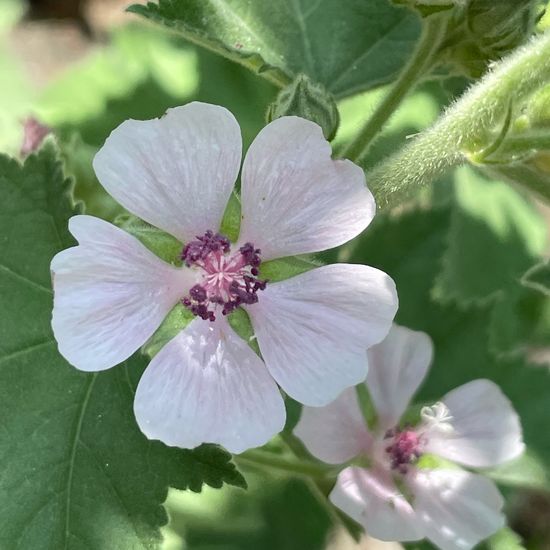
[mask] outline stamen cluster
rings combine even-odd
[[[216,311],[221,308],[222,315],[227,315],[243,304],[249,305],[258,302],[257,292],[266,289],[267,281],[258,279],[261,251],[250,243],[246,243],[239,248],[238,252],[231,254],[231,246],[228,238],[220,234],[215,234],[211,231],[207,231],[203,236],[197,236],[195,241],[189,242],[182,251],[181,257],[187,267],[197,267],[201,269],[201,281],[191,288],[189,294],[182,301],[183,305],[195,315],[205,320],[214,321],[216,317]]]
[[[408,470],[408,466],[418,460],[422,454],[421,448],[422,446],[421,436],[415,431],[410,429],[402,430],[396,428],[387,431],[383,439],[392,439],[392,443],[385,448],[385,452],[389,455],[391,468],[402,474],[406,474]]]

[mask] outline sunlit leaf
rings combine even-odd
[[[418,36],[420,27],[419,17],[411,11],[396,7],[386,0],[350,1],[329,0],[273,2],[251,2],[246,0],[160,0],[158,3],[131,6],[129,10],[178,31],[188,40],[244,65],[263,76],[280,87],[290,83],[293,77],[300,73],[305,73],[314,80],[323,84],[338,97],[353,94],[391,81],[402,66]]]

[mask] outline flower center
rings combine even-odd
[[[391,440],[390,444],[384,450],[389,456],[391,468],[398,471],[402,474],[406,474],[408,470],[408,466],[416,462],[422,454],[423,440],[422,436],[414,430],[409,429],[401,430],[395,428],[386,432],[384,439]]]
[[[257,292],[266,288],[267,281],[258,279],[261,249],[257,249],[250,243],[246,243],[235,252],[231,252],[230,242],[225,236],[208,231],[202,236],[197,236],[195,240],[188,243],[182,251],[181,258],[188,267],[196,267],[200,272],[200,281],[191,288],[188,295],[182,299],[182,304],[195,315],[205,320],[215,321],[216,313],[220,308],[223,315],[227,315],[243,304],[252,304],[258,301]]]

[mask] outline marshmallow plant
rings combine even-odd
[[[96,173],[104,188],[130,212],[181,240],[181,266],[165,263],[130,234],[98,218],[81,214],[70,219],[69,228],[79,244],[56,255],[51,264],[55,294],[52,324],[60,352],[76,369],[99,372],[121,363],[147,342],[176,304],[182,303],[195,318],[157,353],[139,381],[134,406],[137,422],[146,436],[176,447],[193,448],[204,442],[218,443],[235,453],[264,444],[282,429],[285,422],[284,401],[278,386],[297,401],[314,407],[328,404],[344,390],[364,380],[367,372],[366,349],[385,338],[397,309],[395,284],[385,273],[364,265],[331,264],[273,283],[261,276],[261,262],[325,250],[345,243],[363,231],[374,217],[375,205],[361,169],[349,160],[331,160],[331,148],[318,124],[296,117],[281,117],[265,127],[248,150],[242,169],[240,234],[234,243],[218,232],[240,168],[242,143],[239,126],[231,113],[222,107],[196,102],[170,110],[161,119],[125,122],[113,132],[93,161]],[[261,357],[231,327],[226,317],[241,307],[249,314]]]
[[[328,406],[316,408],[305,407],[295,432],[313,455],[330,464],[345,464],[330,495],[333,504],[363,526],[370,535],[387,541],[413,541],[427,538],[442,550],[468,550],[504,526],[503,499],[492,480],[462,467],[474,469],[496,466],[518,457],[524,449],[519,418],[508,400],[494,382],[481,379],[469,382],[449,392],[438,402],[421,408],[419,420],[413,424],[400,422],[413,396],[427,374],[433,353],[431,340],[426,334],[395,325],[386,339],[368,351],[369,370],[365,384],[376,413],[368,426],[354,388],[346,390]]]

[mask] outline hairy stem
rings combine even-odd
[[[446,26],[444,16],[432,16],[427,19],[420,39],[412,56],[396,81],[392,85],[387,94],[355,138],[342,150],[341,155],[354,161],[360,160],[366,153],[370,145],[388,120],[406,96],[414,87],[425,73],[431,68],[445,33]]]
[[[479,150],[487,142],[494,127],[504,118],[512,98],[515,106],[542,86],[550,82],[550,32],[547,32],[516,51],[498,64],[446,111],[432,127],[414,139],[400,151],[380,163],[367,175],[370,187],[376,198],[379,207],[393,206],[407,197],[411,190],[431,182],[441,175],[448,169],[465,161],[465,153]]]

